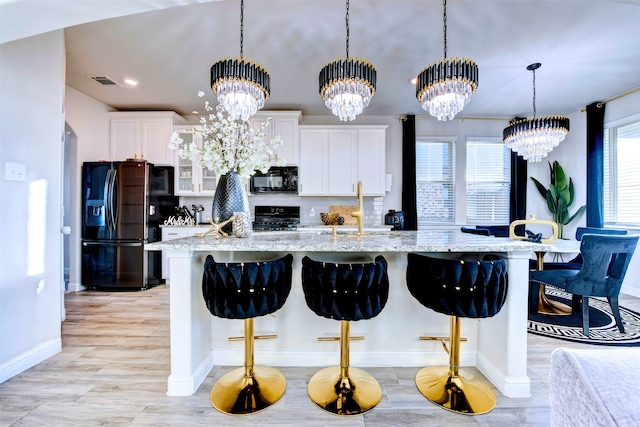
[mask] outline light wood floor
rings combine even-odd
[[[195,394],[188,397],[168,397],[165,393],[170,366],[169,345],[169,292],[165,285],[147,291],[115,293],[105,292],[79,292],[66,295],[67,320],[62,325],[63,351],[55,356],[0,385],[0,426],[170,426],[293,425],[316,426],[422,426],[426,425],[477,426],[549,426],[548,375],[551,351],[557,347],[595,347],[529,335],[529,374],[532,384],[532,398],[510,399],[497,392],[498,402],[496,409],[486,415],[470,416],[454,414],[437,407],[423,398],[415,387],[413,378],[419,368],[376,368],[367,370],[377,378],[383,389],[383,401],[366,415],[339,417],[325,413],[308,400],[306,384],[317,368],[281,368],[288,382],[286,394],[278,403],[264,411],[250,416],[234,417],[223,415],[209,405],[209,392],[214,382],[229,369],[222,367],[215,367]],[[621,295],[621,305],[636,311],[640,311],[640,299]]]

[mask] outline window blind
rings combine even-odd
[[[467,141],[466,175],[466,218],[467,224],[481,225],[486,224],[509,224],[510,191],[510,156],[508,147],[501,141],[492,142],[482,141]]]
[[[416,145],[416,196],[418,225],[426,225],[430,223],[454,223],[455,157],[455,141],[447,141],[417,140]]]
[[[640,120],[623,126],[606,129],[604,137],[604,189],[604,204],[605,222],[609,224],[624,225],[640,225],[640,167]]]

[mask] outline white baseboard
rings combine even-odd
[[[86,289],[81,283],[73,283],[69,282],[67,289],[68,292],[77,292],[82,291]]]
[[[214,366],[213,359],[213,355],[210,353],[208,357],[196,368],[192,375],[180,375],[172,374],[168,377],[167,390],[167,396],[189,396],[195,393],[206,377]]]
[[[530,389],[530,380],[528,376],[520,377],[510,376],[506,376],[485,358],[480,353],[477,357],[477,367],[493,384],[505,396],[512,398],[526,398],[531,396]]]
[[[30,368],[60,352],[62,348],[62,343],[60,338],[44,343],[28,352],[16,357],[0,366],[0,383],[1,383]]]
[[[633,287],[629,286],[622,286],[621,291],[621,293],[639,298],[640,298],[640,288]]]

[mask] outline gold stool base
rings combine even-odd
[[[243,415],[258,412],[268,407],[278,401],[284,393],[286,388],[286,380],[282,373],[275,368],[263,366],[253,366],[254,375],[250,377],[245,376],[246,371],[244,367],[235,369],[221,377],[213,386],[210,396],[210,401],[214,408],[224,413],[232,415]]]
[[[374,377],[361,369],[349,367],[349,377],[341,378],[341,370],[339,366],[325,368],[317,372],[309,381],[308,392],[310,399],[321,408],[336,415],[353,415],[365,413],[373,408],[380,402],[382,395],[381,387]]]
[[[483,414],[492,410],[496,404],[496,397],[490,386],[482,380],[470,373],[460,369],[457,376],[451,376],[449,366],[431,366],[420,369],[415,378],[416,385],[420,392],[430,401],[444,408],[453,412],[467,414]]]

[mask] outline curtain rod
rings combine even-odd
[[[640,87],[635,88],[629,91],[616,96],[603,101],[599,102],[596,104],[598,108],[600,108],[605,104],[614,101],[632,94],[636,92],[640,91]],[[586,108],[585,108],[579,111],[583,112],[586,112]]]

